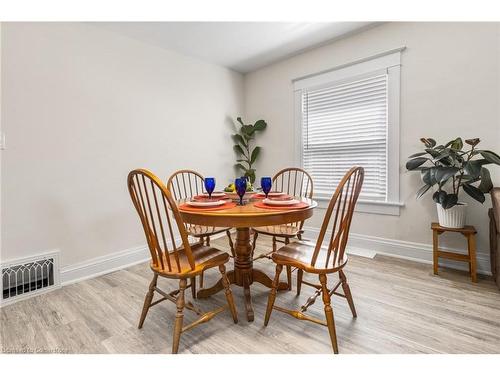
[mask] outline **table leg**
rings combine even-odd
[[[254,281],[271,288],[272,286],[272,279],[263,272],[253,268],[252,247],[250,240],[250,233],[249,228],[237,228],[234,263],[234,270],[227,273],[230,283],[243,287],[244,291],[246,315],[249,322],[254,321],[254,314],[252,306],[250,287]],[[197,298],[206,298],[224,289],[220,279],[216,284],[209,288],[199,290],[197,294]],[[278,288],[280,290],[288,290],[288,284],[280,281]]]
[[[252,305],[251,296],[250,290],[251,280],[248,273],[244,275],[244,283],[243,287],[244,289],[245,307],[246,311],[247,319],[250,322],[254,321],[254,313]]]
[[[221,277],[212,287],[204,289],[200,289],[197,294],[197,298],[206,298],[217,293],[223,289],[224,289],[223,282],[222,284],[222,279]],[[226,274],[229,280],[230,284],[234,284],[234,271],[227,271]]]

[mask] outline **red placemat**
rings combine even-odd
[[[254,207],[262,208],[267,209],[288,210],[287,209],[291,210],[294,209],[300,209],[309,207],[309,204],[304,202],[300,202],[296,204],[287,206],[276,206],[268,205],[264,203],[261,201],[254,203]]]
[[[191,206],[185,203],[178,206],[180,210],[189,211],[195,211],[193,212],[201,211],[208,211],[223,210],[232,208],[238,205],[234,202],[227,202],[224,204],[219,206],[213,207],[197,207]]]

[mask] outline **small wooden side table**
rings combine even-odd
[[[431,228],[433,232],[433,266],[434,274],[438,275],[438,260],[440,257],[469,263],[469,270],[472,282],[477,282],[476,271],[476,247],[475,236],[477,232],[474,226],[467,225],[463,228],[455,229],[457,228],[449,228],[440,226],[438,223],[432,223]],[[460,254],[439,250],[438,241],[438,236],[445,232],[455,232],[460,233],[467,238],[468,250],[468,254]]]

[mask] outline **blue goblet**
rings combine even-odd
[[[272,185],[272,181],[271,177],[262,177],[261,180],[261,186],[266,198],[267,198],[270,191],[271,191]]]
[[[236,191],[239,197],[240,197],[240,201],[239,204],[242,205],[243,205],[243,196],[245,195],[246,191],[246,184],[247,186],[246,178],[242,177],[243,178],[237,178],[235,181],[235,185]]]
[[[207,177],[204,181],[205,188],[209,196],[209,199],[211,199],[211,194],[212,194],[214,190],[216,185],[215,178],[211,177]]]

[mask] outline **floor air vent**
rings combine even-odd
[[[59,269],[58,252],[53,252],[29,258],[21,259],[1,265],[2,277],[2,305],[11,303],[18,300],[54,289],[60,285],[59,276]]]

